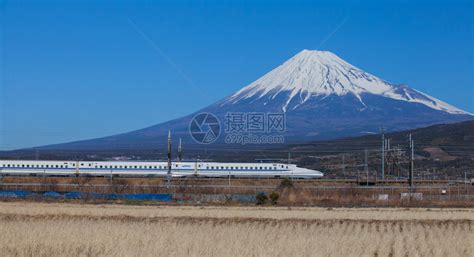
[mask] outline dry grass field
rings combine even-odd
[[[106,205],[18,202],[0,202],[0,256],[7,256],[474,256],[474,209],[351,209],[337,208],[333,209],[315,208],[199,207]]]

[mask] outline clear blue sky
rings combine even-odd
[[[411,1],[384,3],[378,1],[359,3],[336,1],[313,2],[277,1],[261,1],[251,4],[236,0],[229,4],[211,2],[107,1],[17,1],[2,0],[0,4],[0,117],[0,149],[9,149],[99,137],[138,129],[185,115],[214,102],[248,84],[303,49],[329,50],[356,66],[393,83],[404,83],[465,110],[474,112],[473,22],[474,14],[472,1]]]

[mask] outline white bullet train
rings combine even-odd
[[[138,161],[48,161],[26,160],[0,160],[0,169],[1,175],[55,176],[105,176],[136,177],[159,176],[164,177],[168,175],[168,162]],[[178,177],[196,176],[205,177],[230,177],[253,178],[251,177],[280,178],[284,177],[308,179],[320,178],[324,176],[322,172],[298,167],[296,165],[276,163],[230,163],[208,162],[173,162],[171,165],[171,177]]]

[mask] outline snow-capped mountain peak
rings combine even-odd
[[[300,52],[279,66],[244,88],[227,98],[222,104],[234,104],[246,99],[257,99],[264,98],[274,99],[280,95],[285,95],[286,99],[281,104],[281,108],[284,112],[288,111],[289,104],[297,102],[293,109],[297,108],[313,97],[333,95],[341,96],[351,94],[359,100],[361,105],[365,107],[364,95],[368,94],[377,95],[397,100],[422,104],[434,109],[454,114],[470,114],[430,96],[403,85],[398,86],[385,81],[352,65],[330,52],[304,49]]]

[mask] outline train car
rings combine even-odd
[[[27,160],[0,160],[0,168],[2,175],[50,176],[121,176],[126,177],[155,176],[168,176],[168,162],[140,161],[49,161]],[[198,176],[205,177],[266,177],[271,178],[286,177],[310,179],[321,178],[324,174],[318,171],[302,168],[292,164],[272,163],[231,163],[209,162],[173,162],[171,165],[171,176],[176,177]]]

